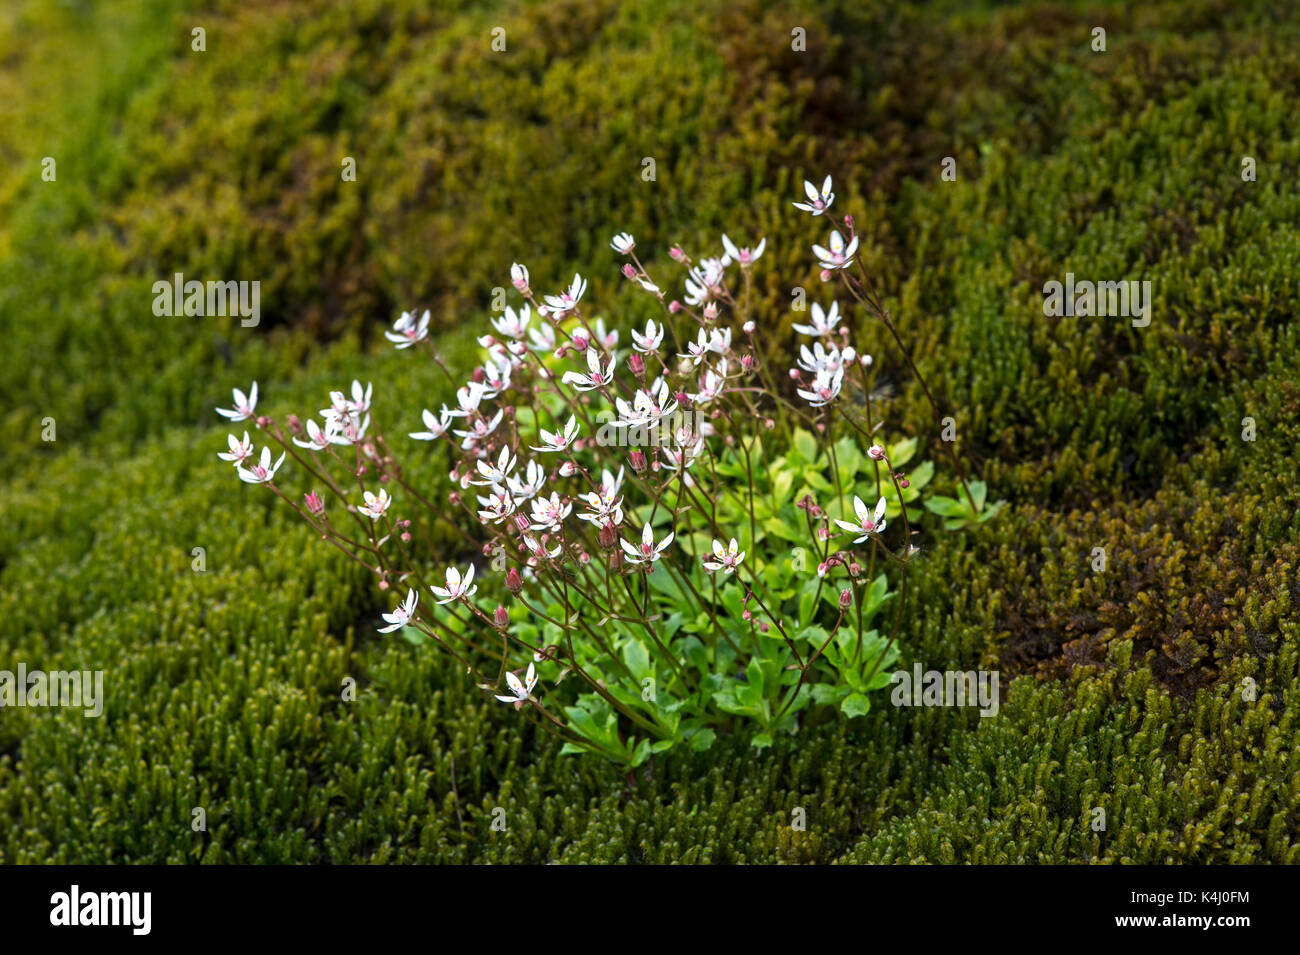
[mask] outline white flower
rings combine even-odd
[[[566,372],[563,376],[562,381],[580,391],[589,391],[607,385],[613,380],[616,361],[615,357],[610,358],[608,367],[602,368],[600,356],[600,352],[593,348],[589,348],[586,353],[586,357],[588,368],[588,375],[572,371]]]
[[[568,517],[572,510],[572,505],[566,501],[562,501],[557,493],[552,492],[549,499],[541,497],[534,498],[531,502],[532,518],[531,529],[536,530],[543,530],[552,531],[557,530],[563,521]]]
[[[860,497],[855,496],[854,501],[855,511],[858,519],[856,523],[837,519],[836,524],[848,531],[862,535],[855,538],[854,543],[861,543],[867,540],[872,533],[880,533],[886,528],[886,521],[884,517],[887,505],[884,496],[880,497],[873,515],[869,518],[867,506]]]
[[[524,682],[520,680],[513,672],[507,671],[505,677],[513,696],[496,695],[497,700],[507,703],[519,704],[529,699],[537,681],[535,665],[530,662]]]
[[[514,475],[507,478],[507,485],[512,494],[521,501],[527,500],[539,493],[545,482],[545,470],[534,460],[530,460],[522,475]]]
[[[415,315],[404,311],[394,323],[392,331],[385,331],[385,336],[389,341],[395,343],[398,350],[409,348],[427,337],[430,320],[430,311],[426,309],[417,322]]]
[[[427,409],[423,410],[422,417],[427,429],[427,431],[410,433],[410,437],[417,440],[430,441],[435,440],[445,434],[454,416],[444,408],[440,417],[436,417],[432,412]]]
[[[642,542],[639,548],[620,538],[619,542],[630,563],[654,563],[659,559],[662,553],[671,543],[675,536],[674,532],[670,532],[657,546],[653,542],[653,528],[647,523],[643,526]]]
[[[674,471],[684,468],[690,469],[704,445],[703,438],[697,438],[693,444],[678,440],[676,447],[662,447],[661,452],[665,457],[667,466]]]
[[[710,572],[722,570],[724,574],[731,574],[738,568],[745,556],[745,552],[739,551],[737,539],[733,538],[725,549],[717,538],[712,543],[713,558],[706,557],[703,561],[704,567]]]
[[[332,412],[326,413],[325,434],[326,439],[332,444],[339,445],[353,445],[359,443],[364,436],[370,422],[369,415],[359,422],[355,413],[347,412],[341,415],[337,415]]]
[[[391,625],[377,629],[379,633],[388,633],[408,625],[413,617],[418,603],[418,595],[412,588],[403,602],[391,614],[385,613],[381,615],[384,620]]]
[[[597,489],[597,493],[607,498],[613,498],[619,494],[625,474],[624,468],[620,466],[617,476],[613,475],[607,468],[602,471],[602,479]]]
[[[446,588],[431,586],[430,588],[434,595],[441,598],[436,603],[445,604],[464,597],[472,596],[478,589],[476,585],[471,586],[476,571],[472,563],[462,579],[459,569],[450,566],[446,572]]]
[[[234,422],[246,420],[253,417],[258,398],[258,386],[255,380],[247,396],[239,389],[232,389],[232,396],[234,400],[235,409],[214,409],[220,414]]]
[[[699,329],[696,342],[687,342],[688,353],[678,353],[679,358],[691,361],[693,365],[698,366],[707,355],[710,350],[711,341],[704,329]]]
[[[530,534],[523,536],[523,541],[533,556],[530,559],[534,564],[537,559],[548,559],[552,560],[559,556],[562,550],[562,546],[558,542],[554,548],[549,550],[540,542]]]
[[[576,273],[574,279],[566,291],[558,295],[549,295],[545,297],[545,302],[553,312],[559,313],[573,310],[581,299],[587,288],[587,282]]]
[[[630,234],[624,232],[614,236],[611,242],[611,247],[621,254],[626,255],[633,251],[635,247],[635,242],[633,238]]]
[[[518,312],[509,306],[505,307],[503,316],[492,319],[492,324],[495,330],[503,336],[512,339],[522,339],[526,333],[531,319],[530,307],[525,303]]]
[[[825,372],[833,373],[841,370],[849,359],[832,343],[828,349],[818,340],[811,349],[806,345],[800,346],[800,357],[797,363],[801,368],[812,373]]]
[[[649,353],[658,349],[663,341],[665,327],[658,324],[652,319],[647,321],[645,333],[641,334],[634,330],[631,333],[635,350],[644,353]]]
[[[554,351],[556,344],[556,332],[552,326],[544,324],[538,327],[529,327],[528,334],[531,349],[538,352],[549,352]]]
[[[698,405],[707,403],[720,395],[726,383],[727,361],[723,358],[719,363],[717,373],[712,369],[706,369],[705,374],[700,378],[701,390],[697,393],[688,396]]]
[[[827,211],[833,202],[835,197],[832,191],[832,177],[828,175],[825,179],[819,194],[812,182],[805,180],[804,185],[805,193],[808,199],[808,203],[793,203],[796,209],[811,213],[815,216],[821,215]]]
[[[838,303],[833,301],[828,311],[824,311],[818,303],[811,304],[811,325],[792,324],[792,329],[798,333],[814,337],[828,336],[839,321]]]
[[[517,504],[506,489],[499,485],[494,485],[487,497],[477,495],[477,501],[484,508],[477,513],[483,523],[500,523],[516,511]]]
[[[612,488],[608,494],[603,490],[579,495],[579,500],[583,501],[588,510],[578,513],[578,518],[600,527],[608,523],[618,526],[623,522],[622,498],[617,495],[617,488]]]
[[[531,446],[533,451],[544,452],[558,452],[567,450],[578,436],[579,427],[576,421],[576,416],[571,415],[562,431],[550,432],[544,429],[539,429],[541,438],[544,443],[542,446]]]
[[[264,447],[260,457],[259,463],[248,469],[241,465],[237,469],[238,477],[247,483],[260,484],[268,483],[273,480],[285,457],[283,452],[272,467],[271,460],[271,451],[269,447]]]
[[[526,267],[518,263],[513,263],[511,267],[511,278],[513,286],[521,291],[526,290],[529,284],[529,273]]]
[[[295,437],[293,441],[297,446],[316,451],[322,450],[330,444],[328,436],[313,419],[309,419],[306,423],[306,429],[309,440],[305,441]]]
[[[490,436],[503,420],[504,410],[499,410],[490,420],[480,415],[476,415],[472,420],[468,429],[454,429],[453,433],[464,439],[461,444],[462,449],[468,450],[476,444]]]
[[[691,269],[685,282],[685,297],[688,304],[695,306],[720,297],[722,293],[721,283],[724,267],[719,260],[705,260],[698,266]]]
[[[751,251],[749,248],[737,248],[725,233],[722,237],[722,241],[726,254],[723,259],[724,264],[734,261],[745,267],[752,265],[762,255],[765,248],[765,238],[761,239],[757,247]]]
[[[229,452],[219,452],[218,457],[237,466],[241,465],[254,454],[247,430],[243,436],[242,442],[232,434],[228,436],[228,442]]]
[[[847,268],[851,265],[859,244],[859,238],[855,234],[846,247],[843,236],[837,231],[832,231],[829,236],[829,249],[816,245],[812,245],[812,250],[822,268],[826,270],[831,270]]]
[[[477,410],[484,396],[485,388],[480,384],[470,380],[456,392],[458,408],[447,412],[456,417],[464,417]],[[448,410],[444,407],[444,413]]]
[[[385,514],[392,502],[391,498],[385,489],[381,489],[378,496],[366,490],[363,495],[364,504],[358,508],[359,512],[373,519],[378,519]]]
[[[350,410],[359,415],[365,415],[370,410],[373,391],[373,384],[368,382],[364,390],[358,380],[353,380],[351,388],[352,399],[350,403]]]
[[[657,391],[637,390],[631,404],[620,397],[615,400],[620,419],[610,423],[613,427],[633,427],[651,425],[672,414],[677,410],[678,404],[670,395],[667,384],[662,378],[657,381]]]
[[[506,483],[508,477],[515,467],[516,460],[509,445],[502,447],[495,465],[489,461],[479,460],[476,464],[476,469],[483,479],[472,483],[480,485],[500,485]]]
[[[809,389],[797,389],[797,394],[809,402],[811,407],[821,407],[828,404],[836,398],[841,390],[843,378],[843,368],[834,372],[821,371],[816,374]]]

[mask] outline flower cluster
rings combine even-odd
[[[871,357],[854,350],[839,302],[819,303],[785,327],[802,338],[787,379],[769,374],[764,344],[757,330],[775,325],[753,302],[752,276],[768,245],[764,237],[742,246],[723,234],[720,254],[696,260],[674,245],[669,257],[682,268],[679,299],[664,291],[675,283],[648,272],[629,233],[611,239],[633,291],[655,314],[629,330],[630,345],[589,308],[588,281],[577,273],[564,289],[538,295],[525,265],[511,265],[511,284],[523,300],[503,308],[478,339],[483,360],[402,438],[412,451],[432,443],[449,464],[444,506],[408,483],[395,451],[371,419],[372,385],[333,392],[320,420],[255,418],[257,384],[219,413],[235,422],[252,420],[283,452],[273,465],[269,443],[257,458],[248,434],[230,436],[222,460],[233,463],[244,482],[266,484],[336,548],[378,576],[382,590],[401,584],[408,594],[377,629],[441,647],[466,666],[486,692],[561,736],[571,750],[596,752],[631,765],[678,744],[701,748],[740,719],[759,723],[756,746],[778,731],[793,732],[806,706],[831,703],[853,715],[897,649],[869,625],[887,597],[886,559],[905,569],[915,552],[907,505],[929,477],[926,464],[908,479],[898,470],[916,442],[886,446],[876,438],[882,414],[872,414]],[[871,315],[879,310],[863,278],[850,276],[860,244],[848,218],[813,255],[824,277],[839,273],[844,289]],[[442,368],[425,313],[403,312],[385,336],[399,350],[425,349]],[[287,453],[313,486],[298,504],[274,481]],[[819,190],[808,182],[799,210],[824,217],[835,199],[829,176]],[[888,514],[901,517],[904,531],[894,547],[884,542]],[[472,544],[453,565],[438,567],[438,553]],[[330,519],[320,490],[342,501],[341,519]],[[810,550],[817,556],[815,573],[789,556]],[[508,665],[515,654],[531,655],[524,677]],[[420,591],[433,597],[432,606],[419,610]],[[862,494],[878,499],[869,512]]]

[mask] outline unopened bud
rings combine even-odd
[[[509,624],[509,616],[504,606],[498,605],[494,612],[494,622],[497,627],[503,629]]]
[[[846,588],[839,593],[839,607],[843,610],[848,609],[852,603],[852,591]]]
[[[752,321],[746,321],[742,326],[742,331],[747,335],[752,335],[755,330],[755,323]]]
[[[637,474],[644,472],[647,466],[647,462],[645,454],[640,449],[635,449],[629,456],[630,465]]]
[[[885,449],[879,445],[872,445],[868,451],[870,457],[876,460],[881,460],[885,458],[886,454]]]
[[[622,269],[622,274],[629,279],[636,279],[637,275],[637,272],[634,266],[630,263],[625,263]]]
[[[512,594],[517,595],[521,592],[523,585],[521,577],[517,569],[511,567],[506,576],[506,587]]]
[[[607,550],[613,550],[617,545],[619,540],[619,536],[616,528],[612,522],[607,522],[600,528],[598,536],[599,542],[602,547]]]
[[[686,255],[680,247],[675,245],[670,248],[669,253],[670,256],[674,261],[681,262],[686,259]]]
[[[645,372],[645,363],[640,353],[633,352],[629,359],[628,364],[629,370],[638,377],[642,377]]]
[[[683,308],[680,302],[676,300],[674,300],[669,303],[669,311],[674,314],[680,312]]]

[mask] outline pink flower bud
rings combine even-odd
[[[621,271],[624,276],[629,279],[636,279],[637,275],[637,272],[634,266],[630,263],[625,263]]]
[[[870,457],[876,460],[883,460],[886,456],[885,449],[879,445],[872,445],[868,451]]]
[[[638,474],[644,472],[647,466],[646,455],[638,449],[631,452],[629,458],[632,469]]]
[[[856,578],[860,575],[862,570],[861,566],[858,562],[854,561],[849,564],[848,570],[851,576]]]
[[[845,226],[852,230],[854,225],[854,217],[850,214],[846,214],[844,217],[844,222]]]
[[[752,321],[746,321],[742,326],[742,331],[747,335],[752,335],[755,330],[755,323]]]
[[[645,372],[645,363],[640,353],[633,352],[628,361],[629,370],[637,377],[642,377]]]
[[[829,569],[829,565],[825,562],[821,562],[823,563],[819,563],[817,570],[817,575],[820,577],[825,577]]]
[[[741,357],[741,366],[744,371],[749,371],[753,369],[754,365],[754,359],[752,355],[747,354]]]
[[[502,605],[498,605],[494,612],[494,622],[497,627],[503,629],[509,624],[509,616],[507,611]]]
[[[674,299],[669,305],[669,311],[674,314],[679,312],[682,310],[682,306],[680,302]]]
[[[448,495],[449,502],[454,506],[458,506],[461,502],[461,495],[455,491],[451,491]]]
[[[686,259],[686,255],[680,247],[675,245],[670,248],[669,253],[670,256],[674,261],[681,262]]]
[[[704,306],[703,313],[705,319],[709,321],[715,320],[718,316],[719,312],[719,308],[716,302],[710,301]]]
[[[765,621],[760,623],[760,631],[765,634],[769,632],[770,628],[769,624]]]
[[[618,531],[611,522],[607,522],[600,528],[598,536],[600,545],[607,550],[612,550],[618,545],[619,537]]]
[[[381,579],[378,583],[378,588],[382,591],[387,591],[390,585],[386,579]]]
[[[312,491],[304,497],[305,506],[312,515],[319,517],[323,515],[324,511],[324,503],[318,492]]]
[[[401,540],[404,542],[408,542],[412,539],[412,535],[409,532],[403,531],[401,535]]]
[[[575,348],[581,351],[586,351],[590,344],[586,331],[580,330],[573,335],[573,344]]]
[[[742,612],[742,619],[746,621],[751,621],[753,616],[752,612],[747,609]]]
[[[789,371],[789,377],[793,380],[797,381],[800,380],[800,371],[796,368],[791,368]]]
[[[832,274],[831,270],[823,269],[820,273],[820,280],[824,282],[828,281],[832,278]]]
[[[517,595],[521,592],[523,586],[521,577],[517,569],[512,567],[508,572],[506,576],[506,587],[512,594]]]
[[[852,591],[846,588],[840,592],[838,601],[840,609],[847,610],[852,604]]]

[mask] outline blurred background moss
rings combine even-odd
[[[1300,862],[1300,686],[1297,330],[1300,27],[1291,4],[1195,0],[1149,3],[616,2],[464,3],[387,0],[186,3],[182,0],[17,0],[0,10],[0,525],[0,668],[106,669],[106,716],[51,710],[0,710],[0,862],[586,861]],[[433,369],[385,346],[381,332],[402,309],[432,308],[443,349],[466,371],[493,292],[517,259],[549,290],[581,270],[609,320],[626,330],[645,305],[622,290],[608,236],[626,228],[663,274],[669,244],[713,251],[720,234],[770,238],[757,289],[780,316],[796,283],[820,293],[807,249],[822,227],[789,208],[802,180],[829,173],[865,239],[864,259],[959,431],[959,452],[1011,507],[978,533],[951,536],[931,522],[903,643],[903,667],[999,669],[1005,682],[1001,715],[891,707],[754,752],[742,738],[652,764],[632,784],[609,767],[562,756],[437,659],[374,632],[381,599],[369,582],[216,460],[227,430],[211,409],[257,378],[269,413],[301,410],[353,377],[374,381],[386,429],[397,431],[447,394]],[[262,282],[261,326],[241,329],[237,319],[154,317],[151,284],[173,275]],[[1154,321],[1043,317],[1041,286],[1064,275],[1152,281]],[[915,381],[879,329],[853,319],[891,388],[888,417],[940,461],[939,436]],[[415,474],[436,487],[438,462],[415,457]],[[344,677],[359,681],[357,703],[339,701]],[[939,181],[943,157],[957,159],[957,182]],[[493,807],[507,809],[508,831],[490,830]],[[1107,548],[1107,572],[1091,571],[1093,547]],[[790,830],[793,807],[807,809],[807,832]],[[207,810],[207,833],[190,830],[195,806]],[[1241,180],[1244,156],[1257,160],[1257,182]],[[205,548],[207,572],[192,572],[192,548]],[[1105,54],[1089,46],[1096,26],[1108,31]]]

